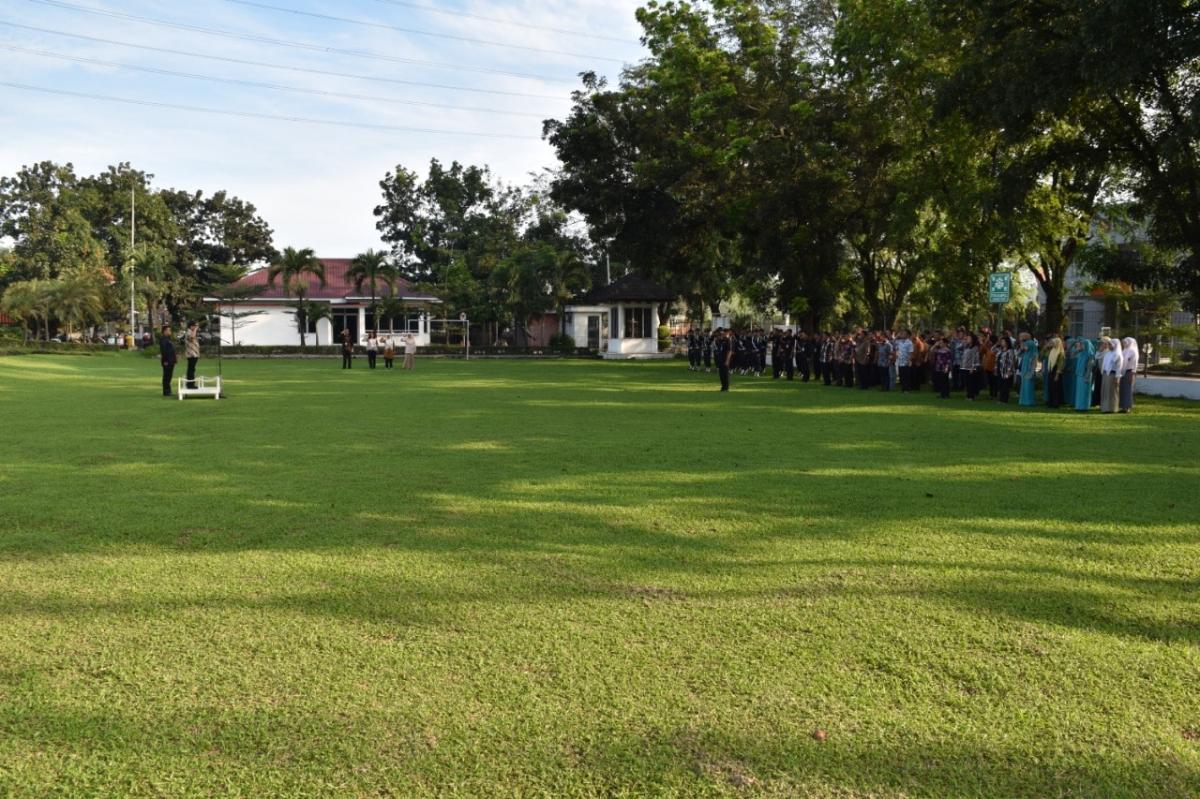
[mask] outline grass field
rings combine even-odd
[[[1143,400],[1133,417],[1081,415],[742,379],[723,397],[711,376],[690,375],[680,364],[613,365],[588,362],[419,362],[415,373],[338,369],[336,362],[227,361],[229,400],[166,401],[158,396],[156,363],[138,356],[0,358],[0,796],[425,796],[1200,797],[1200,410],[1181,402]]]

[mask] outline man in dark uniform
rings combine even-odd
[[[730,385],[730,372],[733,356],[733,343],[727,331],[719,329],[714,332],[714,354],[720,379],[722,392],[728,392]]]
[[[701,341],[704,369],[706,373],[711,371],[713,347],[714,346],[716,333],[712,331],[708,334],[701,334]]]
[[[812,344],[807,333],[803,331],[799,331],[796,336],[795,357],[796,365],[800,373],[803,382],[809,382],[811,374],[812,354]]]
[[[342,369],[348,369],[352,368],[353,352],[353,343],[349,329],[344,329],[341,334]]]
[[[732,348],[732,359],[731,364],[733,368],[736,368],[739,374],[745,375],[748,365],[747,351],[748,343],[748,337],[743,333],[731,334],[730,341]]]
[[[769,337],[771,356],[773,380],[779,380],[783,366],[782,360],[783,342],[783,337],[778,330],[773,330]]]
[[[794,360],[796,352],[796,340],[794,335],[791,330],[786,330],[782,337],[781,354],[782,362],[781,367],[786,373],[788,381],[794,380]]]
[[[162,369],[162,388],[164,397],[172,397],[171,383],[174,369],[177,362],[176,350],[171,339],[171,330],[169,324],[161,327],[160,350],[160,358]]]
[[[768,352],[768,341],[766,336],[761,331],[755,336],[757,360],[756,364],[758,377],[762,377],[765,372]]]

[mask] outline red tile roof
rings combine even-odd
[[[356,288],[353,280],[349,280],[346,275],[352,264],[352,259],[340,258],[320,258],[325,274],[325,285],[321,286],[317,278],[311,275],[305,275],[308,286],[307,298],[315,300],[344,300],[352,297],[359,298],[370,296],[370,285],[364,282],[361,291]],[[276,300],[288,299],[281,280],[277,278],[273,286],[268,283],[268,269],[264,268],[254,271],[236,283],[233,288],[266,287],[256,298]],[[428,300],[437,301],[432,295],[414,289],[408,281],[400,279],[395,282],[394,295],[397,299]],[[393,292],[383,280],[377,280],[376,291],[379,298],[391,296]]]

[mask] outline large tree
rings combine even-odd
[[[940,24],[956,33],[962,49],[961,65],[941,93],[944,107],[965,108],[979,126],[1001,132],[1008,142],[1036,140],[1059,123],[1075,124],[1106,145],[1107,166],[1123,169],[1127,179],[1117,188],[1133,195],[1138,215],[1147,220],[1149,234],[1161,247],[1185,249],[1191,257],[1180,259],[1174,268],[1192,273],[1177,280],[1186,285],[1200,275],[1200,14],[1193,0],[984,0],[967,4],[948,0],[928,0]],[[1069,165],[1070,171],[1093,170],[1093,154],[1082,150],[1079,163]]]

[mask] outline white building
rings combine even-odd
[[[351,266],[351,259],[320,259],[325,273],[324,285],[314,276],[308,275],[306,299],[330,305],[330,318],[308,323],[308,344],[327,346],[340,342],[342,331],[347,329],[356,345],[365,340],[369,331],[377,329],[382,337],[397,337],[413,332],[419,346],[430,344],[430,311],[442,302],[435,297],[415,291],[407,281],[397,280],[392,288],[381,281],[377,281],[377,304],[388,298],[400,300],[406,309],[402,316],[376,320],[371,311],[370,291],[365,285],[361,290],[345,277]],[[217,305],[220,316],[220,336],[226,344],[256,346],[295,346],[300,344],[299,330],[293,305],[295,297],[286,295],[280,280],[273,285],[268,284],[266,268],[250,274],[233,286],[226,296],[247,296],[245,300],[232,301],[220,298],[205,298]]]
[[[619,359],[673,357],[670,351],[661,356],[658,347],[659,303],[672,302],[678,298],[675,293],[636,275],[631,274],[592,291],[564,309],[566,332],[573,337],[577,345],[600,351],[605,359]]]

